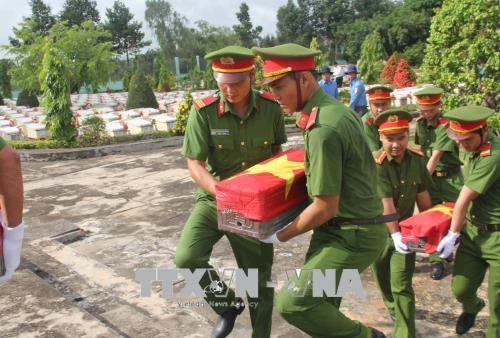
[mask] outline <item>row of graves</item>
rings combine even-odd
[[[107,134],[112,137],[132,134],[149,134],[155,131],[167,131],[173,128],[175,123],[179,105],[186,93],[182,91],[163,93],[155,93],[159,106],[158,108],[140,108],[125,110],[128,92],[115,93],[81,94],[71,95],[71,107],[77,126],[81,126],[86,119],[92,116],[98,116],[105,122]],[[41,107],[34,107],[16,106],[14,100],[4,99],[5,105],[0,106],[0,136],[6,140],[15,140],[44,139],[49,137],[45,126],[46,116]],[[191,93],[195,100],[211,94],[215,91],[200,91]]]

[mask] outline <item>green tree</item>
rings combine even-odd
[[[257,44],[256,42],[260,40],[260,34],[262,31],[262,27],[257,25],[254,29],[250,18],[249,9],[248,5],[243,1],[240,6],[240,11],[235,14],[239,22],[239,25],[233,25],[233,29],[239,37],[242,46],[249,48]]]
[[[9,73],[9,69],[12,67],[12,63],[10,60],[6,59],[1,59],[0,62],[0,95],[6,98],[10,98],[12,96],[11,77]]]
[[[16,102],[16,106],[39,107],[38,106],[40,105],[37,97],[36,94],[29,90],[25,89],[21,90],[17,98]]]
[[[63,6],[62,10],[60,14],[60,20],[64,21],[68,21],[69,26],[78,25],[82,24],[84,22],[89,20],[95,23],[99,23],[100,19],[99,13],[97,9],[97,5],[96,1],[88,0],[66,0]]]
[[[321,67],[329,62],[326,56],[323,53],[316,56],[315,57],[315,64],[317,67]],[[309,48],[313,50],[317,50],[319,51],[321,50],[318,42],[316,37],[313,37],[310,43]]]
[[[383,61],[387,58],[387,54],[382,44],[382,41],[380,35],[377,31],[375,31],[366,37],[361,48],[361,56],[359,64],[359,70],[361,78],[367,83],[374,83],[378,82],[383,65]]]
[[[495,0],[486,0],[482,1],[470,0],[457,1],[445,0],[442,7],[433,18],[429,37],[422,67],[422,81],[431,82],[440,87],[444,88],[447,93],[443,103],[449,108],[467,104],[479,104],[484,101],[493,102],[489,105],[495,105],[496,100],[490,100],[500,92],[500,57],[498,27],[498,17],[500,17],[500,7]]]
[[[111,32],[112,50],[120,55],[125,54],[128,65],[130,54],[136,54],[142,48],[151,44],[151,41],[143,41],[144,37],[144,34],[141,30],[142,24],[136,21],[131,21],[133,17],[128,8],[120,0],[116,0],[111,8],[106,9],[106,14],[107,20],[104,25],[105,29]]]
[[[288,0],[287,4],[279,8],[277,12],[277,39],[280,44],[293,42],[305,46],[312,40],[312,26],[310,22],[305,20],[306,13],[304,12],[302,8],[298,7],[293,0]]]
[[[111,42],[100,42],[110,37],[109,33],[96,26],[91,21],[87,21],[78,26],[68,27],[65,22],[58,22],[50,29],[48,37],[52,43],[51,47],[66,58],[71,67],[68,67],[68,80],[72,91],[76,91],[84,85],[97,89],[99,85],[105,84],[111,76],[113,69]],[[15,32],[21,43],[19,47],[9,46],[4,46],[13,57],[15,65],[10,72],[13,83],[34,93],[38,93],[40,89],[39,76],[41,71],[46,41],[43,36],[30,31],[33,20],[28,20],[22,22]]]
[[[41,0],[30,0],[29,4],[31,8],[31,17],[35,24],[36,30],[38,32],[42,35],[48,35],[50,29],[56,21],[54,17],[51,12],[51,8]]]
[[[57,49],[52,47],[52,42],[47,38],[40,77],[41,88],[43,93],[42,98],[42,105],[47,115],[46,125],[52,139],[66,143],[70,143],[75,140],[76,132],[76,128],[70,105],[70,84],[68,80],[69,76],[68,66],[69,60],[61,53]]]
[[[174,69],[174,57],[177,56],[177,51],[182,35],[187,31],[183,28],[186,24],[186,19],[174,10],[168,1],[162,0],[146,0],[145,19],[148,25],[155,35],[166,62],[166,66],[170,69]]]
[[[140,65],[137,70],[130,80],[129,87],[129,92],[126,104],[127,109],[142,108],[158,108],[158,103],[155,96],[152,88],[148,82],[144,73]]]

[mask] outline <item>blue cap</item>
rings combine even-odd
[[[346,68],[345,72],[346,74],[353,73],[358,73],[357,68],[355,65],[350,65]]]
[[[329,66],[325,65],[326,66],[321,67],[319,71],[320,74],[327,73],[328,73],[332,74],[331,70]]]

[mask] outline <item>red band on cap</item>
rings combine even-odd
[[[441,95],[425,95],[421,96],[416,96],[416,103],[422,105],[433,105],[439,103],[441,100]]]
[[[283,74],[292,71],[296,71],[315,70],[315,63],[314,58],[312,55],[311,57],[299,58],[294,59],[290,58],[285,58],[265,59],[263,65],[263,74],[265,78],[271,77]]]
[[[486,120],[479,120],[481,121],[467,122],[450,121],[450,126],[449,128],[453,131],[457,133],[469,133],[480,129],[487,124]]]
[[[388,100],[391,98],[390,93],[389,91],[376,90],[376,91],[369,93],[368,92],[369,101],[380,100]]]
[[[391,119],[392,115],[388,120],[380,124],[379,129],[379,133],[386,134],[398,133],[400,130],[409,128],[409,121],[404,119]]]
[[[212,60],[212,69],[217,72],[223,73],[227,73],[244,72],[251,70],[254,66],[255,61],[254,58],[245,58],[236,60],[231,57],[220,57],[222,58]]]

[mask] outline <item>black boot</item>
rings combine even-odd
[[[476,314],[472,314],[463,312],[459,317],[456,324],[456,333],[461,335],[466,333],[467,332],[474,326],[475,322]]]
[[[431,278],[435,280],[439,280],[443,278],[444,274],[444,264],[441,262],[437,263],[432,263],[431,266],[431,275],[430,273]]]
[[[386,338],[385,334],[382,332],[374,328],[370,328],[372,327],[368,328],[372,331],[372,336],[370,337],[375,338]]]
[[[237,298],[231,306],[222,314],[218,318],[213,330],[212,334],[212,338],[222,338],[226,337],[230,334],[233,329],[235,321],[237,316],[243,312],[245,305],[242,299]]]

